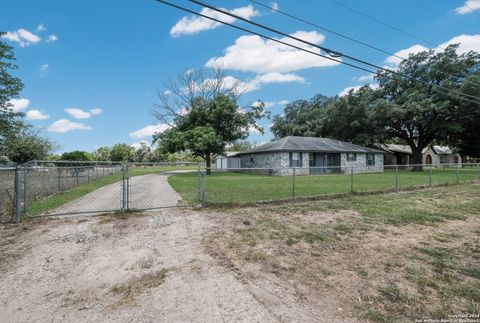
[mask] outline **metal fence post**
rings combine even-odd
[[[429,186],[432,186],[432,169],[433,165],[431,164],[430,163],[429,176]]]
[[[199,189],[200,198],[200,202],[202,207],[204,207],[206,202],[206,168],[204,171],[202,168],[200,164],[199,165],[200,186]]]
[[[296,173],[296,169],[297,168],[293,167],[292,178],[292,198],[295,198],[295,181]]]
[[[398,165],[396,165],[395,180],[395,189],[398,190],[398,174],[399,174],[398,172],[399,168],[398,170]]]
[[[21,204],[20,193],[20,174],[18,165],[15,169],[15,223],[20,223]]]
[[[354,191],[353,176],[354,168],[355,167],[351,166],[351,170],[349,171],[351,171],[350,176],[351,180],[350,183],[351,181],[350,190],[352,194]]]
[[[24,188],[23,197],[24,202],[23,209],[24,213],[26,214],[28,210],[28,201],[29,197],[28,192],[29,194],[28,185],[28,167],[25,166],[24,169],[24,177],[23,190]]]
[[[459,181],[459,169],[458,164],[455,164],[456,168],[455,166],[456,170],[456,182],[458,185]]]
[[[126,168],[124,164],[122,164],[122,175],[123,179],[122,183],[123,187],[122,198],[123,199],[122,203],[122,207],[123,209],[127,209],[129,208],[128,201],[128,191],[127,193],[128,187],[127,182],[128,174],[126,174],[126,170],[128,169],[128,164]]]

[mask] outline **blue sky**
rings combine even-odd
[[[282,113],[284,102],[309,98],[316,94],[335,95],[348,88],[371,82],[365,72],[359,71],[340,65],[332,65],[309,54],[299,54],[225,26],[212,26],[204,21],[192,20],[190,15],[152,0],[118,1],[2,0],[0,7],[0,30],[8,32],[6,40],[14,47],[19,68],[16,74],[26,84],[20,98],[14,102],[18,110],[26,113],[33,125],[44,129],[45,133],[62,147],[58,152],[80,149],[90,151],[102,146],[123,142],[131,144],[144,140],[150,141],[152,132],[163,127],[151,115],[152,108],[158,101],[157,90],[163,91],[163,82],[187,69],[203,67],[210,63],[222,63],[228,70],[228,75],[242,83],[248,91],[241,97],[240,106],[247,106],[258,100],[264,101],[273,115]],[[343,3],[436,44],[446,44],[454,40],[462,43],[461,50],[480,50],[480,0],[421,1],[337,0]],[[401,51],[401,56],[432,46],[395,31],[346,9],[328,0],[310,1],[277,0],[279,9],[395,53]],[[393,68],[397,62],[383,54],[285,17],[245,0],[221,1],[210,0],[211,4],[231,10],[250,19],[350,55]],[[269,120],[261,120],[259,124],[265,128],[264,136],[252,132],[249,141],[262,142],[270,139]],[[184,0],[171,1],[198,10],[202,9]],[[234,22],[242,26],[249,27],[244,23]],[[479,8],[475,13],[469,8]]]

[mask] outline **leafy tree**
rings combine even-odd
[[[63,153],[60,158],[63,161],[92,161],[94,160],[93,155],[87,152],[83,151],[80,151],[76,150],[78,151],[67,152]]]
[[[20,79],[12,76],[10,73],[18,68],[13,62],[15,58],[12,47],[2,41],[2,37],[5,33],[0,31],[0,157],[3,159],[7,158],[18,163],[23,163],[32,160],[45,159],[50,151],[57,147],[55,144],[47,138],[41,136],[39,131],[24,122],[24,114],[12,111],[13,106],[10,102],[11,99],[18,97],[20,92],[23,88],[23,84]]]
[[[25,163],[32,160],[42,160],[46,159],[50,151],[55,150],[56,145],[48,139],[40,136],[38,131],[29,126],[23,126],[15,136],[11,136],[5,145],[6,154],[10,160],[19,163]]]
[[[256,124],[256,120],[268,115],[263,110],[263,104],[253,106],[247,111],[241,110],[236,103],[239,94],[237,84],[230,85],[221,69],[209,71],[204,70],[196,71],[188,71],[179,77],[176,83],[171,83],[168,92],[160,95],[161,104],[154,110],[154,116],[164,123],[168,123],[172,126],[165,131],[154,135],[154,143],[158,143],[160,151],[172,153],[183,151],[189,152],[194,156],[200,157],[206,162],[207,174],[210,174],[212,154],[218,154],[224,151],[226,144],[247,138],[252,127],[263,133],[263,129]]]
[[[111,149],[110,153],[110,157],[111,161],[122,162],[130,162],[134,161],[134,149],[130,145],[123,143],[121,144],[115,144]]]
[[[135,162],[147,162],[152,161],[152,153],[151,146],[147,143],[148,142],[142,141],[138,147],[134,148],[134,157],[133,157]]]
[[[460,106],[458,110],[458,114],[457,118],[461,122],[462,130],[453,136],[452,141],[459,150],[460,154],[465,157],[467,156],[476,158],[480,158],[480,109],[477,104],[470,102],[465,102],[464,105]],[[470,81],[464,83],[461,88],[462,92],[479,97],[480,97],[480,86],[475,84],[480,84],[480,73],[477,71],[475,75],[470,75],[467,80]]]
[[[458,45],[450,45],[443,51],[426,51],[411,55],[408,59],[401,62],[397,71],[428,82],[429,86],[421,82],[405,78],[387,71],[380,71],[377,77],[379,88],[376,92],[377,100],[373,109],[373,118],[376,122],[378,133],[386,138],[400,138],[411,147],[415,164],[422,164],[422,150],[434,142],[449,142],[457,133],[461,133],[464,129],[462,120],[458,118],[460,111],[470,111],[479,109],[479,103],[470,103],[449,92],[434,87],[441,86],[450,90],[461,91],[466,78],[473,73],[478,73],[480,66],[480,54],[473,52],[457,54]],[[440,73],[437,71],[443,71],[449,74]],[[421,171],[421,166],[416,169]]]
[[[0,31],[0,155],[8,155],[6,148],[6,143],[22,128],[22,124],[21,120],[22,114],[13,112],[11,103],[9,103],[10,99],[18,97],[20,92],[23,88],[23,84],[20,79],[12,76],[10,73],[18,68],[13,62],[15,58],[12,47],[2,40],[2,36],[6,33]]]
[[[100,147],[93,153],[95,161],[110,161],[111,159],[111,148],[109,147]]]
[[[235,142],[227,147],[226,147],[225,151],[240,152],[247,151],[253,147],[253,146],[250,142],[246,141],[237,141]]]
[[[309,101],[305,100],[297,100],[286,105],[283,116],[278,115],[273,118],[273,125],[271,130],[276,138],[281,138],[287,136],[304,136],[319,137],[323,135],[322,127],[326,109],[328,105],[335,101],[336,98],[331,98],[321,95],[317,95]]]

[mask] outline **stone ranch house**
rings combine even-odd
[[[335,173],[349,173],[353,171],[355,173],[372,172],[383,172],[384,156],[384,152],[379,150],[360,146],[337,140],[328,138],[288,136],[256,147],[246,152],[240,152],[235,155],[227,157],[231,160],[231,164],[239,165],[241,167],[233,169],[227,167],[222,169],[225,170],[268,173],[274,175],[290,175],[294,172],[298,175]],[[225,158],[223,155],[218,158]]]

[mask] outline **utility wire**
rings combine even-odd
[[[465,1],[464,6],[468,8],[473,12],[480,16],[480,13],[475,9],[474,9],[467,4],[467,1],[466,3]]]
[[[323,50],[331,56],[336,57],[343,57],[354,61],[358,63],[366,65],[370,67],[400,76],[406,78],[424,83],[428,86],[432,85],[426,81],[383,67],[349,55],[344,54],[316,44],[304,40],[286,33],[264,25],[254,22],[250,20],[237,15],[230,12],[216,7],[204,2],[196,0],[187,0],[193,3],[232,17],[236,19],[241,20],[255,26],[269,31],[283,36],[319,49]],[[478,97],[455,90],[449,89],[439,85],[435,85],[436,87],[459,94],[476,99],[480,101],[480,97]]]
[[[401,60],[406,60],[406,58],[398,55],[398,54],[387,51],[378,47],[356,39],[328,28],[321,26],[317,24],[294,15],[268,5],[256,0],[248,0],[251,2],[268,9],[288,17],[319,29],[330,33],[356,43],[385,54],[395,57]],[[432,68],[432,70],[445,75],[458,78],[462,78],[462,76],[454,75]],[[467,80],[464,81],[476,86],[480,86],[480,84]]]
[[[419,36],[413,34],[409,32],[403,30],[379,19],[369,15],[349,6],[340,2],[336,0],[327,0],[349,10],[354,12],[362,16],[374,21],[387,27],[410,37],[428,44],[437,48],[446,49],[434,43]]]
[[[156,1],[181,10],[216,22],[222,24],[229,26],[235,29],[243,31],[286,46],[318,56],[357,69],[378,75],[380,73],[377,71],[373,71],[366,68],[349,63],[306,49],[280,40],[245,28],[217,19],[195,11],[172,3],[162,0],[156,0]],[[459,97],[459,98],[472,103],[478,104],[480,102],[463,97]],[[454,91],[446,88],[447,92],[442,93],[449,95],[448,91]],[[392,76],[386,75],[385,76],[390,79],[394,79]],[[437,87],[439,86],[434,86],[427,83],[430,87]],[[460,94],[467,95],[463,93],[457,92]],[[441,93],[443,91],[437,91]],[[477,99],[477,97],[473,97]]]

